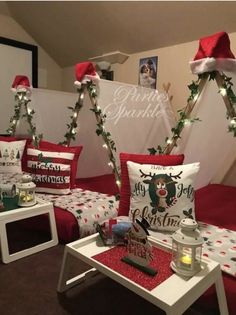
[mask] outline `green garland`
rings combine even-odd
[[[28,108],[28,105],[31,100],[27,97],[27,92],[22,91],[16,93],[15,98],[14,114],[13,115],[10,119],[10,125],[6,131],[8,135],[13,136],[15,135],[17,124],[21,118],[25,118],[29,125],[29,129],[28,132],[29,134],[32,138],[34,146],[37,147],[39,146],[39,141],[42,139],[43,135],[41,134],[37,135],[36,132],[36,128],[34,124],[33,123],[33,116],[35,113],[35,111]],[[22,107],[24,107],[25,113],[21,115],[21,111]]]
[[[68,131],[64,134],[65,140],[62,142],[59,143],[66,146],[70,146],[71,141],[74,140],[77,133],[77,128],[78,126],[77,121],[78,115],[83,105],[84,95],[85,86],[83,84],[80,89],[79,87],[77,90],[77,91],[79,95],[78,99],[74,107],[69,106],[68,109],[72,111],[72,115],[70,116],[71,122],[67,124],[67,127]]]
[[[110,162],[109,163],[109,164],[112,168],[116,179],[116,183],[120,189],[121,182],[120,173],[118,168],[116,164],[116,160],[114,154],[115,151],[116,153],[116,148],[115,143],[112,139],[111,137],[111,133],[105,130],[106,114],[103,114],[103,113],[97,102],[97,94],[96,85],[91,81],[87,83],[87,87],[90,99],[93,106],[94,107],[89,110],[94,111],[97,122],[97,126],[96,133],[98,136],[102,136],[103,139],[105,143],[105,148],[107,149]]]
[[[194,106],[204,87],[207,80],[216,80],[219,90],[219,92],[223,97],[227,110],[227,119],[231,119],[228,127],[228,131],[233,133],[233,136],[236,137],[236,100],[236,96],[232,90],[233,84],[230,77],[226,76],[223,72],[221,75],[218,71],[212,71],[214,72],[209,72],[198,75],[198,79],[187,86],[190,91],[190,95],[187,100],[187,105],[184,109],[178,110],[179,118],[176,124],[176,126],[171,129],[172,135],[170,138],[166,137],[164,146],[159,145],[155,148],[148,148],[150,155],[155,155],[156,153],[163,154],[169,154],[173,148],[173,147],[177,146],[177,140],[181,138],[180,134],[185,126],[187,124],[196,122],[201,120],[198,118],[191,118],[190,115]]]
[[[102,111],[97,102],[97,89],[95,84],[91,80],[77,89],[79,96],[77,103],[76,101],[75,107],[68,107],[68,109],[72,110],[72,115],[70,116],[71,122],[66,125],[68,130],[64,136],[65,140],[60,143],[69,147],[71,140],[75,140],[75,137],[77,133],[77,129],[78,125],[77,123],[78,115],[83,105],[84,95],[86,88],[87,90],[93,107],[90,109],[95,115],[97,121],[96,128],[96,134],[103,137],[104,143],[104,147],[107,149],[110,162],[108,164],[112,167],[116,180],[118,187],[120,187],[120,177],[119,170],[116,164],[116,160],[114,154],[116,150],[115,142],[112,140],[111,133],[105,130],[105,126],[104,126],[106,119],[106,115]]]

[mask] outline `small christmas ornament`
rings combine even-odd
[[[32,181],[32,177],[29,175],[23,175],[20,183],[17,184],[17,187],[19,191],[18,205],[23,207],[32,206],[36,204],[35,191],[36,186]]]
[[[118,218],[116,219],[110,219],[105,221],[100,224],[97,224],[97,229],[104,244],[105,245],[124,245],[126,240],[126,235],[132,224],[130,221],[122,221],[122,220]]]
[[[12,84],[12,91],[17,93],[20,92],[26,92],[27,94],[31,94],[32,89],[32,85],[31,87],[28,77],[24,75],[16,75],[16,76]]]
[[[230,49],[230,40],[228,34],[225,32],[220,32],[213,35],[202,38],[199,41],[199,48],[197,53],[194,58],[194,60],[190,62],[190,67],[193,74],[200,74],[205,72],[218,71],[225,71],[236,72],[236,60],[234,55]]]
[[[148,224],[144,218],[141,222],[137,218],[132,224],[127,236],[127,247],[128,255],[122,258],[122,262],[123,261],[135,267],[152,276],[156,275],[157,271],[153,269],[148,266],[152,259],[152,247],[148,240],[147,236],[149,235],[147,228]]]
[[[75,68],[75,72],[76,80],[74,83],[79,89],[83,83],[84,84],[85,84],[90,81],[97,82],[100,78],[96,71],[95,67],[92,62],[84,62],[76,64]]]

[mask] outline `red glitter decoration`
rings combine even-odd
[[[170,277],[173,273],[170,267],[170,264],[172,257],[171,253],[155,247],[153,247],[152,251],[153,255],[153,259],[149,265],[158,272],[156,276],[151,276],[128,264],[120,260],[128,254],[125,247],[119,246],[121,247],[115,247],[108,250],[92,257],[94,259],[98,261],[113,270],[119,273],[134,282],[141,286],[150,291]]]

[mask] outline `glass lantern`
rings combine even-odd
[[[20,183],[17,184],[17,187],[19,191],[18,194],[19,194],[18,203],[19,206],[27,207],[28,206],[32,206],[36,204],[35,190],[36,186],[34,182],[32,182],[32,177],[29,175],[23,175]]]
[[[203,239],[200,234],[200,231],[197,229],[198,225],[196,221],[187,217],[186,219],[181,220],[180,224],[180,228],[172,236],[173,239],[172,244],[172,255],[171,268],[178,274],[184,276],[192,276],[201,270],[201,260]]]

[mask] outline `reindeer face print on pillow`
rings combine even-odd
[[[140,219],[147,219],[151,229],[170,231],[174,231],[179,228],[179,224],[181,220],[187,217],[191,218],[195,218],[194,205],[194,184],[196,176],[199,170],[199,163],[175,166],[145,165],[132,162],[127,162],[131,192],[129,216],[131,220]]]

